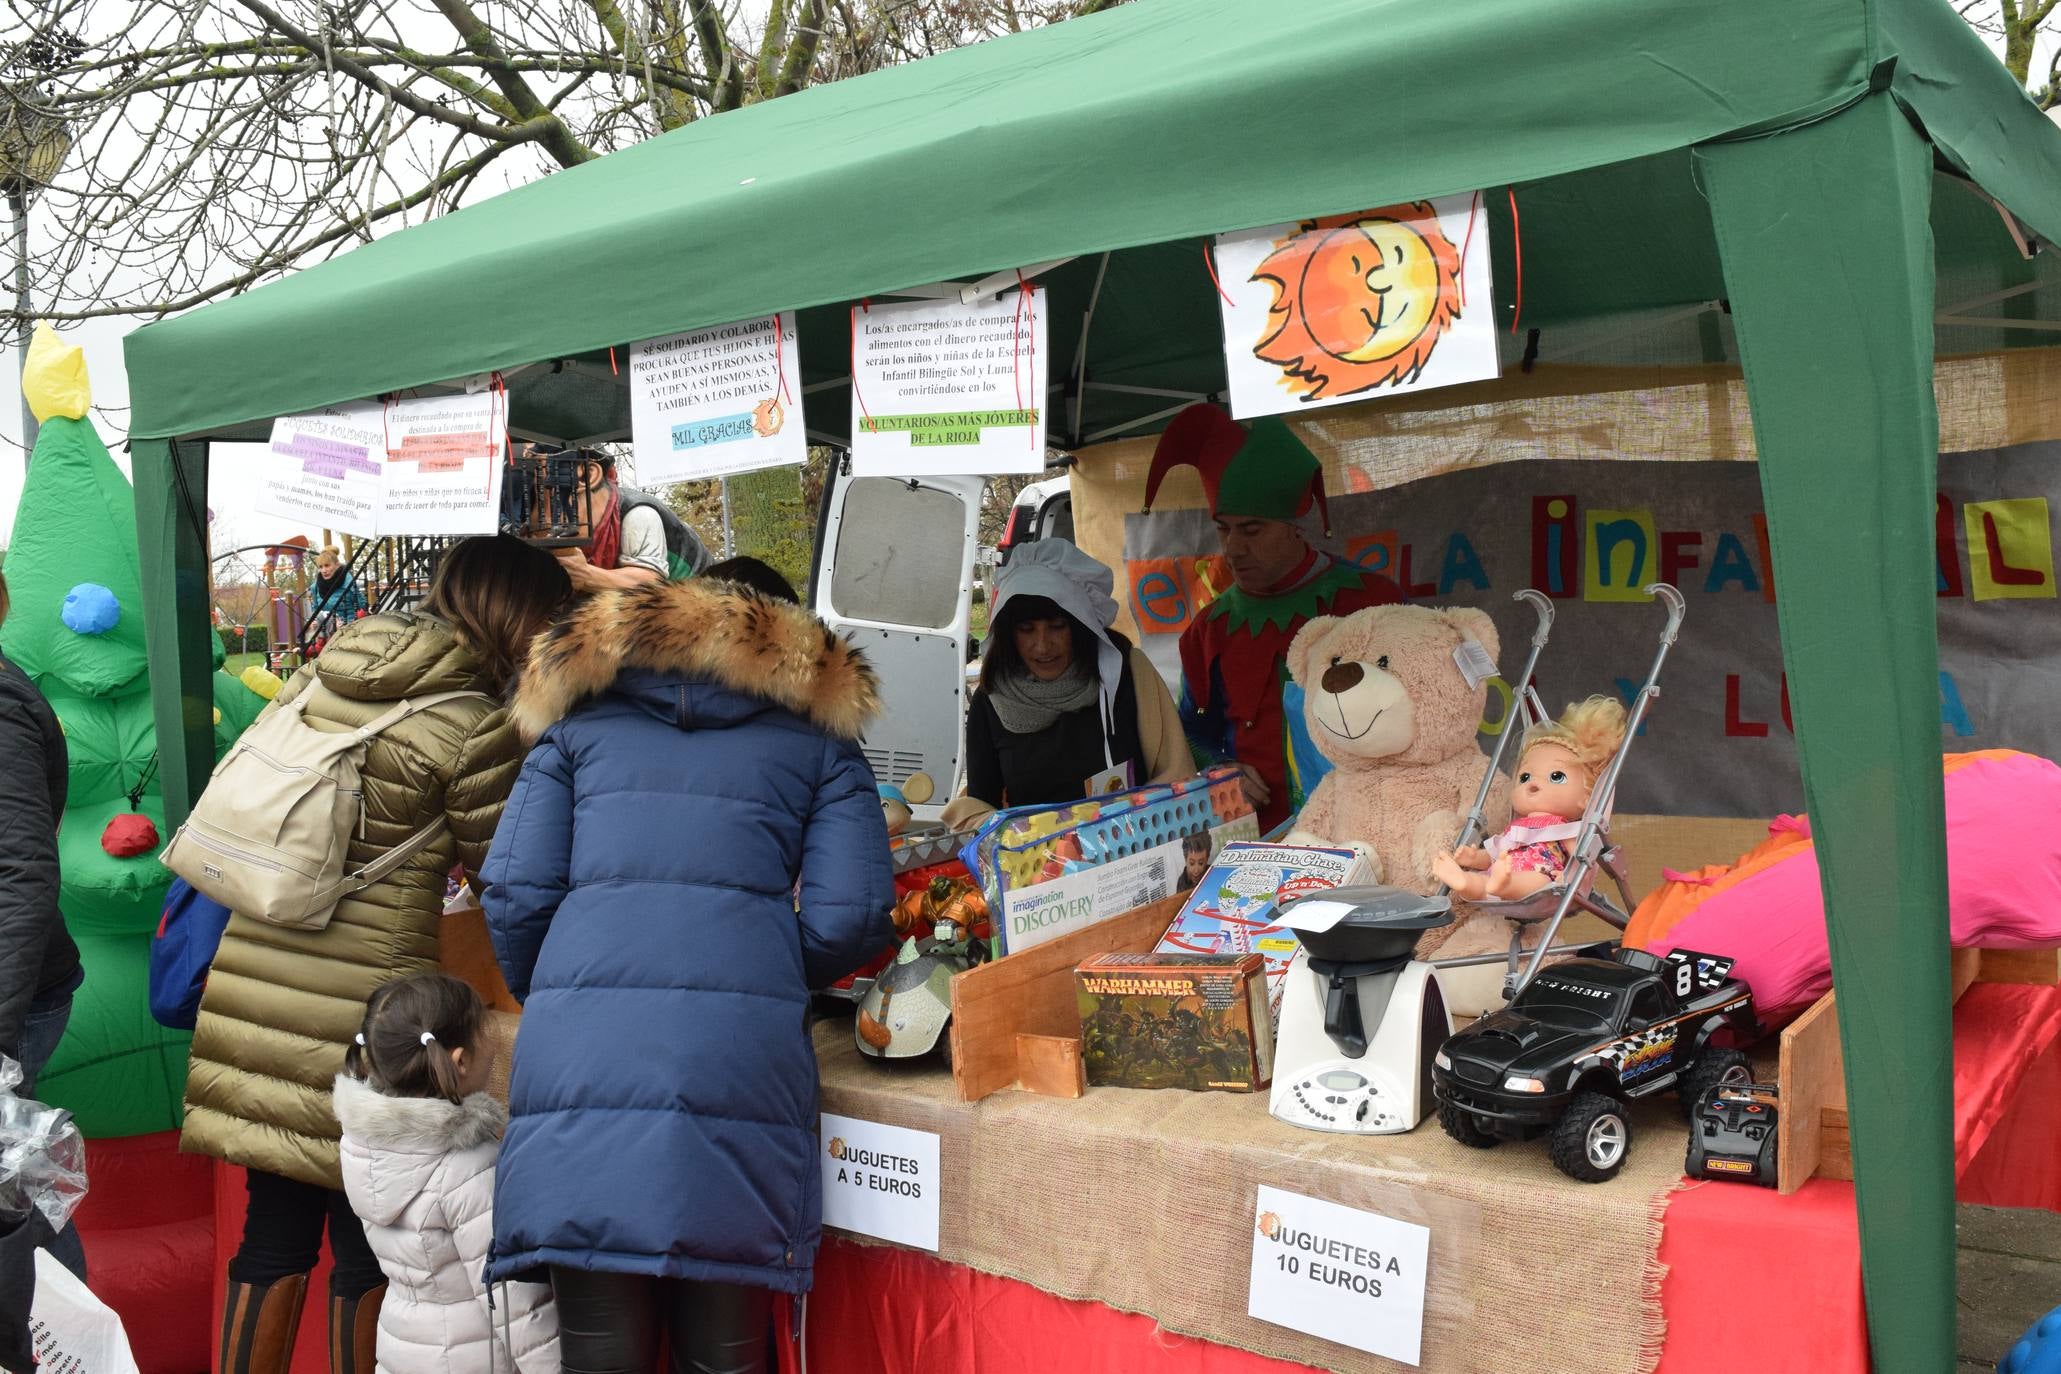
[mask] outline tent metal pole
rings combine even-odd
[[[1072,423],[1070,429],[1075,445],[1080,444],[1085,394],[1085,363],[1091,331],[1109,261],[1110,253],[1104,252],[1101,257],[1082,322],[1072,369],[1074,388]]]
[[[1938,307],[1938,316],[1959,316],[1966,311],[1998,303],[2039,289],[2048,283],[2035,279],[2012,287],[1978,296],[1957,301]]]
[[[1069,256],[991,274],[977,282],[963,287],[958,292],[961,303],[969,305],[998,295],[1021,280],[1027,281],[1074,261],[1073,257]]]
[[[1707,301],[1696,305],[1665,313],[1614,332],[1603,337],[1562,350],[1555,350],[1549,355],[1542,351],[1539,361],[1557,363],[1666,326],[1676,322],[1697,317],[1719,308],[1719,302]]]
[[[1084,444],[1096,442],[1166,418],[1171,418],[1196,400],[1208,399],[1198,396],[1182,404],[1162,409],[1088,435],[1080,442]]]
[[[1111,393],[1177,399],[1182,399],[1189,403],[1210,399],[1207,394],[1176,389],[1135,386],[1107,383],[1086,383],[1087,388]]]
[[[2061,330],[2061,321],[2045,320],[2010,319],[1991,317],[1971,317],[1947,315],[1936,315],[1934,321],[1935,325],[1948,326],[2050,331]]]

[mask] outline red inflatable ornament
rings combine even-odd
[[[104,851],[115,857],[130,857],[155,850],[159,843],[159,832],[149,817],[134,812],[113,817],[104,830],[100,842]]]

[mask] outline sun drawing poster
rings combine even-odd
[[[1233,414],[1241,418],[1295,411],[1496,377],[1499,369],[1486,215],[1477,194],[1464,194],[1218,235],[1214,248]]]

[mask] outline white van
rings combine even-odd
[[[864,751],[879,782],[899,785],[920,771],[936,785],[931,802],[913,808],[918,820],[933,819],[956,790],[961,775],[973,580],[985,479],[977,476],[903,478],[846,476],[839,472],[828,487],[820,520],[809,601],[820,615],[864,649],[880,677],[885,710],[865,738]],[[1013,506],[997,553],[1004,564],[1012,547],[1040,538],[1073,537],[1070,479],[1063,476],[1026,486]]]
[[[998,566],[1006,565],[1011,549],[1021,544],[1054,537],[1073,541],[1074,528],[1069,475],[1061,476],[1027,485],[1021,490],[1012,506],[1003,534],[997,545]]]

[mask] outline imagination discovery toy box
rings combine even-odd
[[[996,955],[1024,950],[1193,886],[1225,843],[1257,837],[1257,820],[1240,787],[1236,767],[1220,766],[1178,783],[1153,785],[1122,794],[1057,806],[1015,809],[992,816],[961,854],[995,914]]]

